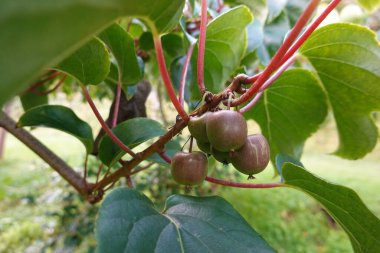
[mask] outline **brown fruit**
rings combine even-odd
[[[197,140],[197,145],[200,150],[207,154],[211,154],[211,147],[210,143],[205,143],[198,141]]]
[[[259,134],[254,134],[256,135],[251,135],[247,137],[247,141],[241,149],[234,152],[232,156],[231,161],[234,167],[241,172],[248,175],[251,175],[259,173],[265,169],[269,162],[270,158],[270,150],[269,145],[266,139],[263,135]]]
[[[211,153],[216,160],[224,164],[228,164],[232,161],[231,160],[230,152],[225,152],[219,151],[214,148],[211,148]]]
[[[207,134],[209,141],[213,147],[219,151],[226,152],[233,150],[237,150],[241,148],[244,144],[247,138],[247,124],[243,116],[239,112],[227,110],[222,110],[214,113],[210,113],[208,116],[206,126]]]
[[[199,117],[191,117],[189,123],[188,122],[188,127],[189,131],[194,138],[198,141],[205,143],[209,142],[208,139],[206,129],[206,123],[208,118],[209,112],[207,112],[205,113]]]
[[[177,183],[191,186],[194,185],[198,185],[202,183],[205,179],[207,175],[208,165],[208,161],[206,155],[202,152],[191,152],[193,153],[178,152],[173,156],[171,164],[171,173],[173,178]]]

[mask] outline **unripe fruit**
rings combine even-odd
[[[259,134],[254,134],[256,135],[251,135],[247,137],[247,141],[241,149],[234,152],[232,156],[231,161],[234,167],[238,170],[243,173],[251,176],[251,175],[259,173],[265,169],[269,162],[270,158],[270,150],[269,145],[266,139],[263,135]]]
[[[197,140],[197,145],[200,150],[207,154],[211,154],[211,147],[210,143],[205,143],[198,141]]]
[[[239,113],[235,111],[223,110],[213,113],[209,114],[207,120],[206,126],[207,134],[209,141],[213,147],[219,151],[226,152],[239,149],[243,146],[247,138],[247,124],[243,116]]]
[[[191,152],[193,153],[178,152],[173,156],[171,164],[171,173],[173,178],[177,183],[187,185],[189,186],[201,184],[205,179],[207,175],[208,165],[208,161],[206,155],[202,152]]]
[[[224,164],[228,164],[232,161],[231,160],[230,152],[223,152],[219,151],[214,148],[211,148],[211,153],[216,160]]]
[[[205,143],[209,142],[206,130],[206,123],[208,118],[209,112],[206,112],[206,113],[202,115],[199,117],[191,117],[189,123],[188,122],[188,127],[189,131],[194,138],[198,141]]]

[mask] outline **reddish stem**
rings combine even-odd
[[[52,88],[46,91],[31,90],[31,92],[32,92],[38,95],[45,96],[57,90],[64,82],[67,77],[65,74],[63,77],[59,79],[58,83]]]
[[[253,86],[250,87],[245,94],[244,94],[236,100],[231,103],[232,106],[236,106],[241,104],[245,102],[255,94],[261,87],[264,83],[276,69],[279,65],[280,61],[282,61],[283,57],[291,46],[307,22],[318,5],[319,0],[312,0],[307,7],[291,31],[289,35],[285,40],[283,44],[279,49],[263,72],[259,77]],[[246,83],[252,83],[253,76],[252,78],[247,78]]]
[[[330,2],[330,3],[322,13],[310,24],[304,32],[289,49],[283,58],[280,64],[281,65],[291,57],[303,44],[323,21],[335,8],[341,1],[342,0],[334,0]]]
[[[207,0],[201,0],[201,21],[200,25],[199,46],[198,52],[197,67],[197,78],[198,84],[201,94],[205,93],[204,74],[204,66],[205,46],[206,41],[207,19]]]
[[[37,89],[37,88],[45,83],[50,80],[55,78],[56,77],[61,74],[60,72],[56,71],[55,71],[47,77],[37,82],[28,89],[27,91],[33,91]]]
[[[100,114],[96,106],[90,96],[85,86],[82,86],[82,92],[95,115],[102,127],[105,132],[112,140],[112,141],[116,144],[123,150],[134,158],[136,158],[137,157],[135,153],[122,142],[112,131],[108,126]]]
[[[117,85],[116,94],[114,109],[112,122],[111,127],[112,128],[114,128],[116,126],[118,118],[119,109],[120,105],[121,93],[122,90],[120,77],[119,77]]]
[[[188,70],[189,65],[193,50],[194,46],[194,44],[191,44],[188,50],[183,67],[180,80],[179,93],[179,102],[183,108],[184,105],[184,96],[186,81]]]
[[[169,164],[171,164],[171,159],[168,155],[167,156],[165,152],[163,152],[159,153],[160,156],[163,160]]]
[[[224,4],[222,0],[218,0],[218,9],[217,7],[216,12],[220,13],[224,7]]]
[[[211,177],[206,177],[206,181],[216,184],[217,184],[230,187],[241,188],[272,188],[281,187],[285,185],[281,183],[263,183],[257,184],[247,183],[243,183],[228,181]]]
[[[167,69],[163,52],[161,40],[159,36],[155,36],[154,39],[155,50],[157,55],[157,59],[160,72],[166,89],[167,93],[171,100],[171,101],[179,114],[182,118],[183,120],[188,121],[189,117],[182,106],[177,98]]]

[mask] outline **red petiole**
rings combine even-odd
[[[177,98],[166,66],[164,55],[162,47],[161,39],[159,36],[155,36],[154,39],[155,51],[156,51],[158,66],[168,95],[171,100],[172,103],[179,114],[185,121],[189,120],[189,117],[185,111],[183,107]]]
[[[201,94],[203,94],[206,90],[204,82],[204,66],[205,46],[206,41],[207,19],[207,0],[201,0],[201,18],[200,29],[198,54],[197,65],[197,80],[198,84]]]
[[[108,126],[100,114],[96,106],[90,96],[86,87],[82,85],[82,90],[83,94],[91,108],[99,122],[100,123],[102,128],[111,139],[116,144],[123,150],[134,158],[136,158],[136,154],[119,139],[112,131]]]

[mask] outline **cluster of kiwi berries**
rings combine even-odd
[[[228,110],[220,110],[215,112],[208,112],[198,117],[192,117],[189,122],[188,129],[197,142],[198,148],[204,152],[197,151],[189,153],[183,152],[176,153],[172,159],[171,170],[172,175],[175,181],[181,184],[188,185],[197,185],[203,182],[207,175],[207,171],[208,163],[206,154],[211,155],[218,161],[224,164],[231,164],[239,171],[250,176],[248,177],[253,178],[253,174],[259,173],[265,169],[269,162],[270,158],[270,152],[269,145],[265,137],[262,134],[248,135],[247,124],[244,118],[239,112]]]

